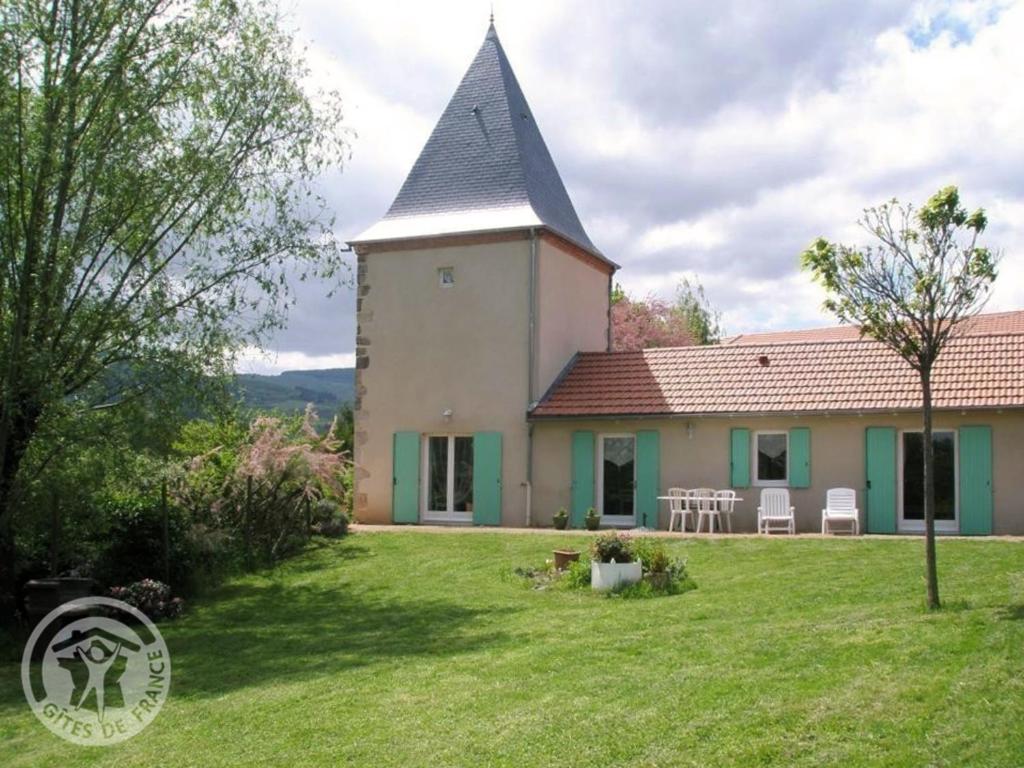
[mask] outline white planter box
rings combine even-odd
[[[591,577],[592,589],[600,591],[609,591],[619,587],[639,582],[642,577],[642,566],[639,561],[631,563],[603,563],[592,561]]]

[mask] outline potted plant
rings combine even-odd
[[[565,508],[560,508],[553,518],[553,523],[556,530],[564,530],[567,528],[568,520],[568,515]]]
[[[557,549],[553,551],[554,558],[554,562],[556,570],[561,571],[568,567],[569,563],[579,560],[580,554],[579,550],[563,549]]]
[[[584,521],[586,530],[597,531],[600,525],[600,515],[597,514],[595,509],[592,506],[587,512]]]
[[[627,537],[613,531],[597,538],[592,544],[591,585],[594,590],[607,591],[623,586],[639,582],[643,574],[641,561],[635,559],[632,543]]]

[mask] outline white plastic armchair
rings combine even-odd
[[[781,488],[764,488],[761,493],[760,505],[757,510],[757,518],[758,532],[766,534],[773,530],[785,531],[791,534],[795,534],[795,508],[790,505],[789,493],[787,489]]]
[[[834,488],[828,490],[826,494],[826,505],[822,512],[822,535],[828,533],[832,525],[838,522],[850,526],[851,533],[855,535],[859,533],[859,511],[856,505],[856,493],[854,489],[846,488]]]
[[[716,519],[721,532],[721,518],[719,517],[716,493],[715,489],[709,488],[697,488],[691,490],[690,497],[691,504],[695,504],[697,513],[696,532],[700,532],[704,519],[708,521],[708,532],[713,534]]]
[[[668,493],[670,510],[669,531],[674,530],[674,522],[678,516],[680,519],[680,531],[686,531],[687,519],[695,516],[696,510],[691,507],[689,499],[690,494],[688,490],[681,488],[676,487],[668,489]]]

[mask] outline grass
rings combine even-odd
[[[680,596],[623,601],[563,590],[532,591],[506,573],[512,566],[541,563],[557,545],[583,545],[581,537],[495,534],[464,534],[364,533],[317,547],[275,570],[229,582],[163,630],[175,663],[171,696],[157,720],[137,738],[107,749],[73,747],[50,735],[29,711],[21,695],[17,664],[0,665],[0,764],[7,766],[302,765],[412,766],[927,765],[1011,766],[1024,764],[1024,543],[998,540],[946,540],[939,543],[940,583],[947,608],[934,614],[923,610],[922,543],[906,539],[765,540],[752,538],[672,541],[671,553],[686,556],[699,589]]]

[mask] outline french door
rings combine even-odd
[[[634,435],[620,434],[622,435],[601,435],[598,446],[598,502],[603,524],[630,527],[635,526],[636,448],[636,440]]]
[[[924,448],[923,433],[919,431],[903,431],[901,435],[899,465],[899,497],[900,503],[898,526],[900,531],[919,532],[924,530],[924,495],[923,480]],[[958,479],[956,431],[936,429],[933,433],[935,502],[935,530],[941,532],[959,532],[959,514],[957,493]]]
[[[422,519],[429,522],[471,522],[473,515],[473,437],[460,435],[427,435],[424,440],[423,462]]]

